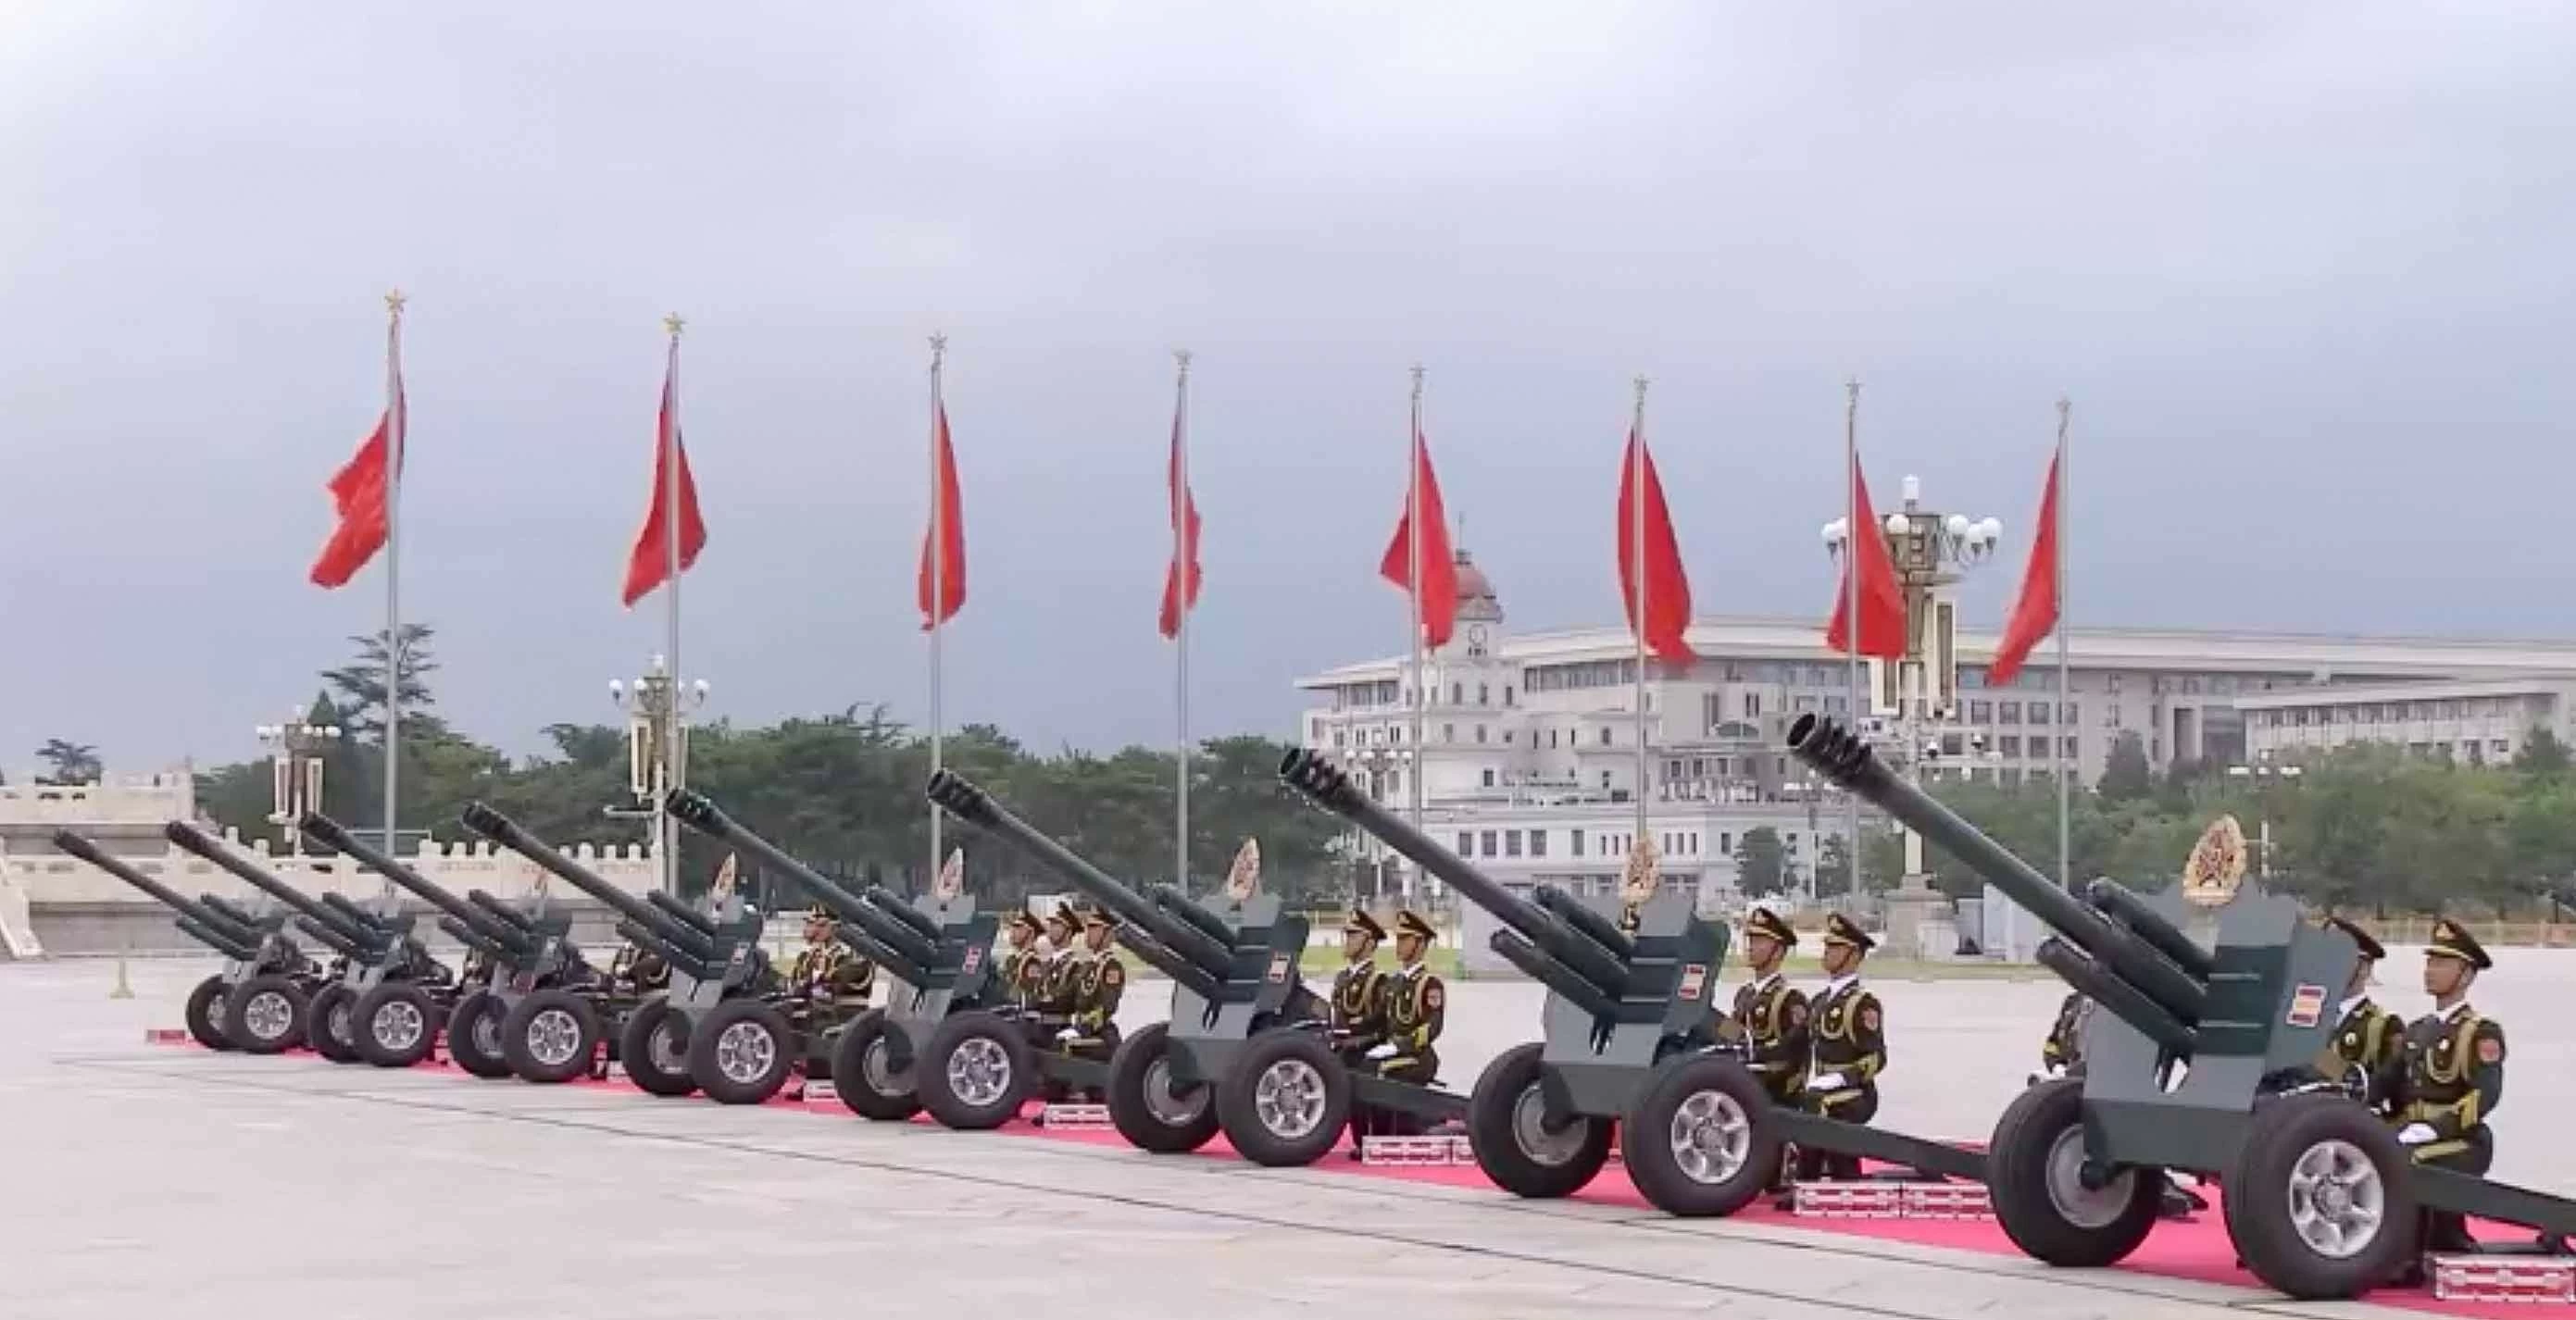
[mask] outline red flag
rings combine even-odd
[[[1632,429],[1620,479],[1617,553],[1623,605],[1631,627],[1657,657],[1672,662],[1687,662],[1697,657],[1685,640],[1692,610],[1689,589],[1665,498],[1649,449]],[[1643,462],[1645,618],[1638,619],[1636,561],[1638,536],[1637,469]]]
[[[390,414],[380,414],[378,426],[327,484],[339,522],[309,571],[310,582],[329,590],[345,585],[385,545],[388,535],[388,499],[390,490],[387,478]]]
[[[1419,491],[1418,502],[1423,521],[1420,554],[1423,581],[1418,586],[1421,615],[1428,645],[1435,647],[1447,644],[1453,632],[1457,607],[1457,575],[1438,484],[1427,451],[1427,443],[1417,429],[1414,438],[1412,479]],[[1406,511],[1381,562],[1380,575],[1401,588],[1416,591],[1412,570],[1415,493],[1409,488]]]
[[[958,613],[966,596],[966,571],[958,478],[944,401],[937,405],[935,424],[936,472],[935,508],[931,526],[926,528],[918,573],[917,604],[924,618],[923,631],[928,631]],[[934,575],[937,580],[938,609],[933,613]],[[937,560],[934,574],[934,535]]]
[[[2015,675],[2032,649],[2056,627],[2059,609],[2057,528],[2059,489],[2059,454],[2052,454],[2032,550],[2020,590],[2001,635],[1988,675],[1989,686],[2006,683]]]
[[[669,460],[677,452],[680,517],[680,571],[691,568],[707,539],[696,490],[679,431],[675,396],[676,356],[665,383],[657,425],[653,479],[647,514],[631,551],[622,596],[623,604],[631,608],[635,602],[669,579]]]
[[[1850,475],[1857,517],[1846,543],[1846,572],[1857,572],[1860,601],[1859,654],[1902,660],[1906,650],[1906,608],[1881,529],[1871,505],[1864,478],[1855,455]],[[1825,633],[1828,649],[1849,652],[1847,614],[1850,604],[1850,577],[1844,577],[1837,592],[1833,613]]]
[[[1182,465],[1182,423],[1176,413],[1167,475],[1170,515],[1178,540],[1169,560],[1161,600],[1159,623],[1161,635],[1168,639],[1177,637],[1183,612],[1194,607],[1202,584],[1198,549],[1201,520],[1195,508],[1194,498],[1185,483]],[[1186,599],[1182,599],[1182,578],[1186,573]]]

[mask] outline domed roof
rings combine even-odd
[[[1461,547],[1454,556],[1460,618],[1498,621],[1503,617],[1498,598],[1486,574],[1473,563],[1470,553]]]

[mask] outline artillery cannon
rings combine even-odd
[[[1490,942],[1496,953],[1547,988],[1542,1042],[1515,1047],[1490,1063],[1474,1085],[1466,1110],[1470,1143],[1480,1167],[1499,1187],[1528,1198],[1563,1197],[1587,1186],[1607,1160],[1615,1128],[1626,1169],[1642,1194],[1667,1214],[1729,1215],[1762,1194],[1779,1167],[1784,1144],[1886,1160],[1938,1177],[1977,1179],[1983,1166],[1974,1152],[1774,1106],[1733,1047],[1721,1041],[1714,992],[1730,939],[1726,928],[1697,917],[1687,896],[1632,887],[1617,910],[1598,909],[1553,886],[1540,885],[1524,900],[1373,801],[1321,753],[1296,749],[1283,758],[1280,778],[1322,809],[1348,820],[1436,876],[1503,923]]]
[[[603,1031],[600,979],[570,938],[570,913],[549,910],[541,893],[523,910],[476,889],[459,898],[319,813],[305,815],[302,829],[439,910],[438,927],[476,955],[477,971],[460,983],[442,1018],[449,1056],[470,1075],[491,1080],[515,1075],[539,1084],[567,1081],[590,1072]]]
[[[336,1063],[366,1062],[382,1067],[410,1067],[431,1055],[454,978],[412,935],[414,915],[401,910],[390,895],[371,910],[332,892],[316,899],[298,891],[191,824],[175,821],[165,824],[164,835],[175,846],[226,871],[295,912],[294,925],[338,954],[326,983],[314,990],[308,1003],[306,1037],[315,1052]],[[311,824],[320,817],[307,817],[306,829],[337,847],[339,842]]]
[[[209,1049],[272,1055],[292,1048],[304,1040],[311,996],[323,981],[323,971],[285,932],[294,911],[266,895],[246,907],[210,893],[191,900],[104,852],[92,841],[68,829],[57,829],[51,839],[57,848],[140,890],[177,913],[176,928],[224,956],[224,968],[195,986],[186,1000],[184,1020],[191,1037]]]
[[[774,1046],[786,1036],[782,1023],[774,1030],[745,1011],[729,1012],[721,1023],[713,1015],[736,1000],[756,1003],[775,988],[776,978],[760,943],[763,915],[729,890],[715,893],[704,911],[656,890],[640,902],[576,863],[488,805],[477,800],[463,810],[464,827],[523,856],[621,915],[617,933],[663,960],[671,971],[667,990],[644,999],[627,1015],[616,1037],[616,1057],[637,1087],[660,1096],[683,1096],[701,1088],[718,1097],[765,1085],[773,1092],[795,1060]],[[715,1038],[704,1052],[711,1066],[704,1073],[694,1069],[694,1031],[713,1026]]]
[[[1238,1153],[1265,1166],[1303,1165],[1320,1158],[1340,1141],[1355,1100],[1371,1107],[1441,1119],[1459,1115],[1458,1097],[1435,1089],[1351,1074],[1326,1041],[1329,1007],[1301,981],[1308,922],[1257,887],[1257,871],[1239,868],[1219,902],[1205,906],[1168,885],[1140,891],[1106,874],[1004,810],[980,788],[944,770],[928,784],[930,801],[960,819],[1009,843],[1117,916],[1121,943],[1174,981],[1168,1018],[1122,1039],[1097,1079],[1079,1060],[1049,1053],[1042,1066],[1052,1074],[1105,1090],[1112,1123],[1134,1146],[1164,1154],[1195,1150],[1222,1129]],[[921,1077],[925,1105],[951,1126],[993,1126],[1013,1115],[1025,1093],[1030,1046],[1011,1025],[989,1015],[961,1015],[934,1036]],[[970,1096],[951,1090],[952,1081],[978,1087]],[[987,1071],[963,1066],[978,1057]]]
[[[686,826],[753,855],[768,872],[781,877],[839,918],[839,938],[891,981],[885,1007],[869,1008],[829,1032],[829,1042],[809,1031],[800,1051],[809,1073],[827,1070],[838,1098],[856,1114],[883,1121],[906,1120],[921,1109],[913,1070],[939,1028],[954,1015],[985,1010],[997,989],[989,960],[999,921],[993,913],[977,913],[974,899],[945,880],[916,905],[877,885],[854,891],[827,878],[733,820],[705,796],[677,788],[666,797],[666,810]]]
[[[1860,795],[1970,867],[2053,930],[2037,959],[2100,1007],[2085,1030],[2085,1076],[2037,1083],[2006,1108],[1990,1138],[1988,1179],[1996,1216],[2017,1246],[2037,1259],[2061,1266],[2106,1266],[2131,1254],[2157,1221],[2163,1170],[2180,1169],[2221,1181],[2223,1214],[2240,1258],[2265,1283],[2296,1298],[2351,1298],[2390,1279],[2412,1251],[2417,1207],[2451,1211],[2565,1235],[2576,1232],[2576,1203],[2448,1170],[2415,1166],[2385,1123],[2331,1076],[2333,1004],[2359,953],[2346,931],[2305,921],[2296,902],[2242,879],[2241,866],[2192,873],[2152,896],[2097,878],[2078,896],[2063,890],[1879,762],[1865,743],[1831,721],[1805,715],[1788,732],[1790,751],[1833,783]]]

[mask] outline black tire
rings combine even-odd
[[[1601,1117],[1578,1117],[1555,1133],[1545,1129],[1540,1093],[1543,1046],[1532,1042],[1511,1049],[1487,1064],[1470,1093],[1467,1120],[1468,1137],[1480,1169],[1499,1187],[1518,1196],[1535,1199],[1563,1198],[1589,1185],[1609,1158],[1614,1124]]]
[[[1251,1038],[1215,1088],[1214,1107],[1222,1129],[1239,1155],[1268,1168],[1312,1165],[1335,1148],[1349,1123],[1353,1092],[1347,1069],[1326,1044],[1309,1031],[1275,1027]]]
[[[784,1086],[803,1057],[801,1038],[778,1008],[760,999],[735,999],[723,1001],[693,1026],[688,1057],[689,1073],[705,1095],[724,1104],[755,1105],[766,1102]]]
[[[2316,1094],[2287,1097],[2258,1108],[2236,1164],[2221,1186],[2230,1235],[2247,1268],[2270,1287],[2298,1300],[2350,1299],[2392,1279],[2414,1248],[2418,1216],[2409,1178],[2410,1159],[2385,1124],[2346,1096]],[[2316,1241],[2305,1235],[2294,1216],[2294,1206],[2309,1210]],[[2347,1210],[2363,1211],[2364,1224],[2341,1219]]]
[[[504,1011],[500,1000],[487,990],[478,989],[465,994],[451,1007],[444,1030],[449,1057],[465,1072],[479,1079],[498,1080],[514,1075],[501,1050],[500,1021]]]
[[[243,1052],[256,1055],[276,1055],[304,1043],[309,1014],[307,997],[288,976],[272,973],[255,976],[232,988],[224,1001],[223,1022],[228,1038]]]
[[[186,1002],[183,1017],[188,1034],[201,1045],[211,1050],[229,1052],[238,1049],[224,1029],[225,1004],[231,988],[221,975],[208,977],[193,988]]]
[[[384,982],[356,999],[350,1014],[352,1042],[360,1059],[384,1068],[408,1068],[427,1059],[436,1045],[438,1027],[443,1018],[420,987],[408,982]]]
[[[1782,1158],[1782,1144],[1768,1095],[1740,1061],[1724,1054],[1677,1055],[1657,1067],[1631,1115],[1620,1126],[1621,1153],[1631,1179],[1649,1202],[1669,1214],[1685,1217],[1729,1216],[1762,1195],[1773,1182]]]
[[[841,1032],[832,1052],[830,1071],[837,1096],[853,1113],[876,1121],[906,1121],[923,1108],[914,1088],[911,1050],[902,1032],[892,1027],[882,1009],[870,1009],[850,1021]]]
[[[2013,1242],[2027,1255],[2055,1266],[2104,1268],[2126,1258],[2145,1240],[2159,1218],[2164,1179],[2160,1168],[2124,1168],[2100,1189],[2086,1189],[2078,1178],[2083,1159],[2081,1079],[2059,1079],[2029,1087],[2000,1115],[1989,1143],[1987,1177],[1995,1216]]]
[[[526,995],[502,1016],[497,1034],[507,1072],[534,1084],[558,1084],[588,1075],[603,1032],[596,1010],[585,997],[565,989],[549,988]]]
[[[989,1131],[1015,1118],[1037,1079],[1035,1065],[1021,1026],[979,1009],[950,1015],[932,1032],[913,1071],[916,1094],[924,1108],[941,1124],[954,1130]]]
[[[686,1066],[689,1032],[686,1020],[672,1012],[665,998],[656,996],[641,1003],[628,1017],[619,1037],[620,1061],[629,1079],[641,1090],[661,1097],[685,1097],[698,1089]]]
[[[316,1053],[334,1063],[354,1063],[360,1061],[349,1032],[353,993],[346,984],[334,982],[317,991],[308,1002],[307,1042]]]
[[[1168,1023],[1155,1023],[1122,1041],[1111,1057],[1107,1079],[1107,1104],[1114,1128],[1134,1146],[1154,1153],[1173,1154],[1193,1152],[1211,1140],[1220,1128],[1213,1086],[1197,1085],[1184,1092],[1175,1089],[1169,1074]]]

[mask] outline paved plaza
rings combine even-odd
[[[136,961],[131,1000],[111,999],[112,963],[0,964],[0,1114],[7,1115],[8,1193],[0,1199],[0,1316],[76,1320],[361,1312],[376,1320],[488,1312],[651,1319],[752,1314],[1038,1314],[1068,1305],[1134,1319],[1400,1311],[1415,1320],[1592,1314],[1617,1306],[1642,1315],[2173,1320],[2231,1315],[2355,1316],[2396,1313],[2367,1305],[2299,1305],[2250,1289],[2116,1272],[2056,1272],[2031,1261],[1745,1221],[1681,1221],[1617,1205],[1520,1202],[1494,1191],[1140,1153],[1118,1147],[864,1122],[831,1105],[809,1113],[651,1100],[617,1088],[552,1088],[143,1045],[145,1028],[176,1025],[182,996],[210,962]],[[1981,1138],[2029,1070],[2061,989],[2037,979],[1885,983],[1894,1041],[1884,1121],[1925,1135]],[[2576,1190],[2576,1152],[2548,1138],[2550,1116],[2576,1097],[2564,1063],[2576,954],[2504,950],[2477,1000],[2513,1032],[2498,1173],[2543,1190]],[[1463,1090],[1488,1056],[1530,1035],[1539,994],[1528,984],[1477,982],[1451,997],[1445,1075]],[[2398,952],[2382,998],[2413,1012],[2415,954]],[[1158,1016],[1161,986],[1132,989],[1123,1017],[1132,1028]]]

